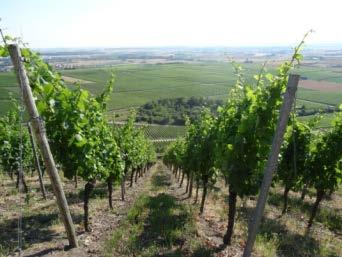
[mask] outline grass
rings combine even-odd
[[[126,219],[122,222],[119,228],[115,230],[110,239],[105,242],[104,253],[105,256],[151,256],[162,256],[175,257],[188,256],[207,257],[212,256],[212,252],[204,247],[196,237],[196,229],[193,211],[189,205],[181,203],[173,196],[165,192],[165,188],[170,185],[170,175],[165,173],[165,171],[160,170],[154,174],[151,180],[151,184],[150,193],[141,194],[134,204],[128,212]]]

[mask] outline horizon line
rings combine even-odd
[[[61,49],[119,49],[150,49],[157,48],[155,49],[162,48],[280,48],[278,47],[285,48],[291,48],[297,45],[293,44],[276,44],[272,45],[268,44],[261,44],[239,45],[225,45],[221,44],[213,45],[194,45],[180,44],[178,45],[149,45],[143,46],[145,45],[127,46],[64,46],[42,47],[32,47],[32,49],[37,50]],[[342,41],[340,42],[329,42],[313,43],[309,43],[305,44],[306,48],[309,47],[342,47]]]

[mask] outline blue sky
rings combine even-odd
[[[300,40],[304,33],[310,29],[317,31],[308,40],[310,44],[331,43],[342,43],[342,34],[340,29],[342,4],[340,0],[281,0],[240,0],[236,1],[226,0],[44,0],[1,0],[0,7],[1,26],[7,34],[20,36],[33,47],[112,47],[153,46],[208,46],[293,45]]]

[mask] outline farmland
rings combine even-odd
[[[234,75],[234,67],[229,63],[204,63],[200,64],[176,64],[119,66],[112,68],[117,76],[117,81],[115,91],[112,96],[109,109],[120,109],[143,104],[148,101],[163,98],[201,96],[205,96],[219,98],[225,98],[237,79]],[[100,85],[104,85],[111,71],[107,69],[85,69],[83,70],[77,70],[63,71],[62,74],[76,78],[95,82],[91,84],[88,83],[83,86],[96,94],[102,86]],[[342,85],[340,84],[340,89],[335,92],[327,92],[319,90],[299,89],[298,98],[313,103],[318,103],[330,105],[337,105],[342,97]],[[342,74],[337,72],[330,72],[316,68],[299,70],[299,72],[308,77],[315,80],[323,79],[330,80],[342,83]],[[251,75],[259,72],[262,66],[255,64],[244,64],[243,66],[247,73],[246,80],[252,80]],[[307,103],[309,108],[311,103]],[[274,70],[271,67],[270,71]]]
[[[117,65],[110,68],[90,68],[70,70],[62,70],[61,73],[68,78],[66,82],[72,84],[70,78],[87,82],[80,85],[95,94],[101,92],[107,80],[113,71],[116,76],[116,80],[115,87],[108,104],[109,111],[125,109],[142,105],[149,101],[164,98],[202,96],[217,99],[225,99],[232,85],[234,84],[236,80],[233,64],[225,62],[205,62],[201,63],[163,64],[143,64]],[[300,88],[298,94],[298,105],[304,105],[308,109],[323,108],[328,105],[337,106],[340,102],[342,98],[342,73],[338,70],[328,70],[324,68],[302,67],[298,72],[310,79],[319,81],[323,80],[337,83],[333,92],[328,90],[316,90],[304,88]],[[10,73],[0,73],[0,110],[3,112],[7,105],[8,93],[11,92],[16,96],[18,90],[15,84],[14,76]],[[247,80],[252,80],[251,75],[259,72],[261,68],[261,64],[243,64]],[[274,71],[271,66],[268,71]]]

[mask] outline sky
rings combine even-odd
[[[33,48],[79,47],[143,47],[166,46],[281,46],[296,45],[305,33],[312,28],[315,32],[308,39],[308,44],[329,44],[342,43],[341,18],[342,0],[334,0],[230,0],[0,0],[0,26],[8,34],[21,37]]]

